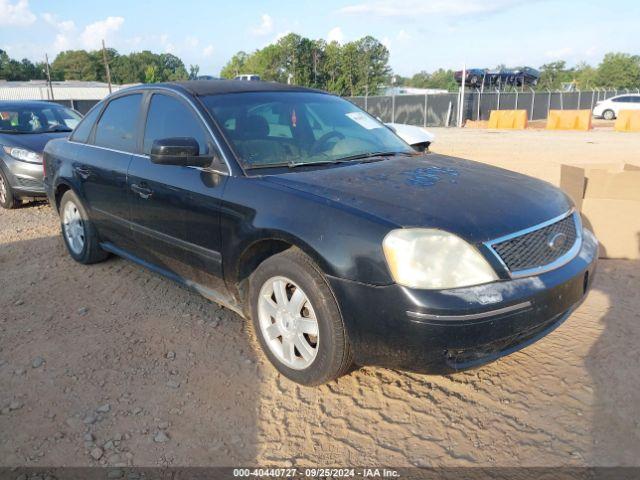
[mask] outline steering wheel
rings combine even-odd
[[[316,154],[325,151],[328,147],[327,143],[334,137],[340,140],[344,139],[345,135],[338,131],[334,130],[326,133],[316,140],[310,150],[310,154]]]

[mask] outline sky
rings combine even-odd
[[[274,1],[244,0],[229,1],[157,0],[152,2],[132,0],[82,1],[0,0],[0,46],[14,58],[26,57],[34,61],[42,60],[46,52],[51,60],[58,52],[69,49],[98,49],[102,40],[122,53],[147,49],[157,53],[170,52],[180,57],[188,68],[190,64],[199,64],[201,74],[216,75],[232,55],[240,50],[249,52],[265,46],[291,31],[315,39],[338,40],[341,44],[370,34],[383,42],[390,50],[390,63],[395,73],[407,76],[422,70],[432,71],[438,68],[486,67],[526,65],[536,67],[562,58],[572,65],[582,60],[595,66],[606,52],[615,51],[640,54],[640,0],[601,1],[579,0],[556,1],[534,0],[287,0]]]

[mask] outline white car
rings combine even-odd
[[[402,139],[416,150],[422,152],[427,150],[429,146],[435,140],[435,135],[427,131],[421,127],[411,125],[394,123],[386,123],[385,125],[395,132]]]
[[[261,79],[260,75],[254,74],[242,74],[235,77],[234,80],[249,81],[260,81]]]
[[[612,120],[616,118],[620,110],[640,110],[640,94],[623,94],[615,96],[603,101],[597,102],[593,110],[593,115],[599,118],[603,118],[607,120]]]

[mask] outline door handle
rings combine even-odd
[[[138,184],[131,184],[130,188],[134,192],[138,194],[142,199],[148,199],[152,196],[153,192],[152,190],[144,186],[144,184],[136,185]]]

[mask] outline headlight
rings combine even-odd
[[[34,163],[42,163],[42,156],[35,152],[21,148],[4,146],[3,148],[6,153],[17,160]]]
[[[383,240],[383,250],[392,275],[396,283],[408,287],[422,289],[446,289],[487,283],[498,279],[496,273],[480,253],[470,244],[453,234],[441,230],[416,228],[392,230]]]

